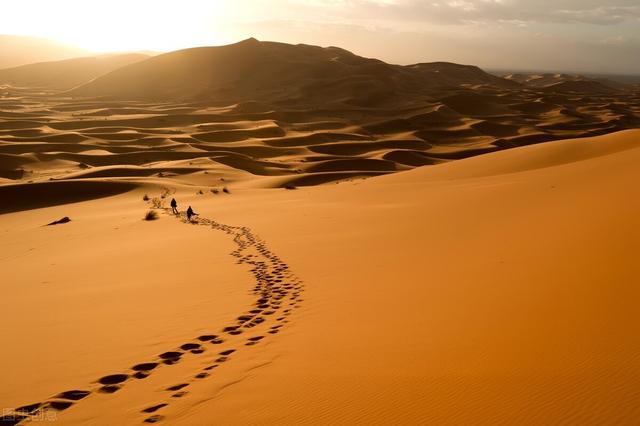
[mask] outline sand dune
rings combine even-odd
[[[273,102],[287,100],[301,104],[322,101],[352,105],[373,105],[391,102],[399,96],[410,99],[427,92],[459,87],[463,85],[486,85],[504,88],[518,88],[518,83],[490,75],[476,67],[446,63],[419,64],[405,67],[387,64],[379,60],[360,57],[340,48],[265,42],[250,39],[233,45],[188,49],[157,56],[137,64],[124,67],[68,92],[73,96],[99,96],[126,99],[215,99],[219,101],[264,101]]]
[[[635,90],[633,85],[626,83],[605,78],[589,78],[584,76],[559,73],[553,74],[549,72],[544,74],[510,74],[505,76],[505,79],[519,83],[528,86],[545,89],[550,92],[570,92],[593,93],[613,93],[626,90]]]
[[[640,124],[640,94],[636,92],[606,93],[550,92],[546,90],[500,88],[495,84],[478,88],[461,87],[435,92],[426,100],[407,99],[401,107],[362,107],[344,105],[323,109],[309,108],[294,104],[238,103],[214,107],[198,102],[109,101],[45,96],[23,89],[0,100],[0,153],[45,161],[63,160],[77,163],[72,167],[50,169],[31,167],[28,161],[4,161],[0,163],[0,177],[16,183],[40,182],[85,176],[103,176],[101,171],[87,171],[81,168],[110,166],[109,177],[149,176],[164,172],[166,178],[175,173],[175,161],[201,162],[180,172],[180,182],[204,183],[201,174],[210,173],[217,178],[226,176],[231,186],[238,177],[244,182],[247,172],[258,178],[289,174],[291,183],[314,184],[360,176],[362,172],[383,172],[454,160],[503,149],[560,139],[594,136],[636,127]],[[329,54],[320,48],[276,45],[277,49],[308,49],[322,55]],[[130,165],[150,168],[132,172]],[[251,42],[249,47],[261,49],[262,44]],[[314,173],[323,174],[317,178],[305,176]],[[281,185],[284,180],[266,180]],[[264,47],[267,52],[273,47],[267,43]],[[481,71],[470,69],[473,76]],[[148,64],[144,61],[132,67]]]
[[[68,425],[199,424],[633,424],[640,415],[635,401],[640,380],[636,315],[640,195],[637,189],[640,155],[640,91],[600,89],[605,83],[559,75],[500,79],[472,66],[443,63],[397,66],[357,56],[342,49],[248,41],[231,46],[182,50],[127,65],[68,92],[4,85],[0,91],[0,266],[4,272],[0,310],[6,315],[0,338],[13,348],[0,353],[0,400],[9,410],[1,423],[55,420]],[[193,222],[169,212],[168,200],[176,197],[181,213],[191,204],[198,214]]]
[[[69,93],[80,98],[43,96],[29,90],[12,88],[13,93],[0,99],[0,152],[15,155],[38,153],[40,160],[62,159],[92,166],[123,166],[110,169],[124,171],[122,177],[130,177],[129,164],[150,168],[150,172],[136,171],[139,175],[152,175],[165,166],[169,175],[176,161],[211,159],[200,164],[200,173],[193,173],[193,183],[202,183],[201,173],[239,170],[259,176],[290,174],[292,182],[327,182],[327,168],[336,168],[347,178],[369,170],[378,160],[395,162],[384,166],[387,171],[459,159],[497,150],[561,139],[594,136],[639,126],[640,92],[632,90],[620,91],[595,80],[562,74],[493,76],[476,67],[446,63],[427,63],[401,67],[355,55],[342,49],[266,42],[252,39],[230,46],[188,49],[150,58],[118,69]],[[11,163],[2,168],[2,177],[20,182],[75,177],[78,171],[57,169],[54,174],[33,171],[26,165]],[[346,170],[347,165],[365,165],[365,170]],[[311,173],[323,173],[316,179],[305,175]],[[112,98],[95,99],[88,95]],[[383,98],[373,100],[384,91]]]
[[[549,142],[350,183],[302,188],[295,191],[236,188],[229,194],[195,194],[190,184],[173,184],[174,190],[161,190],[165,183],[156,178],[138,181],[139,189],[107,198],[2,215],[3,238],[14,256],[8,283],[33,286],[47,276],[35,299],[3,298],[5,312],[39,310],[28,322],[48,330],[43,342],[25,339],[18,328],[3,328],[4,338],[19,343],[24,351],[4,351],[1,365],[12,392],[2,396],[14,407],[24,406],[25,418],[48,413],[65,424],[139,424],[144,421],[174,424],[242,424],[359,423],[370,424],[632,424],[640,414],[634,401],[640,378],[635,302],[640,271],[634,262],[638,240],[640,197],[635,186],[640,158],[640,130],[631,130],[600,137]],[[161,210],[160,221],[143,222],[143,193],[196,206],[199,226],[186,224]],[[89,244],[97,265],[119,263],[118,271],[107,268],[90,289],[80,290],[86,276],[72,273],[75,268],[84,271]],[[35,265],[34,259],[75,241],[67,257]],[[28,355],[44,342],[55,348],[35,369]],[[140,263],[123,262],[118,245],[127,240],[127,256],[140,255]],[[49,227],[40,226],[72,213],[71,223]],[[58,300],[57,290],[65,295],[64,313],[47,301]],[[78,309],[91,299],[95,314]],[[39,324],[37,318],[57,318],[50,326]],[[56,198],[51,191],[41,191],[41,199]],[[179,250],[166,251],[163,242]],[[304,174],[317,180],[323,174]]]

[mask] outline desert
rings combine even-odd
[[[477,66],[440,61],[400,65],[355,54],[343,48],[247,39],[236,43],[159,52],[123,52],[91,56],[65,49],[60,58],[13,64],[0,70],[0,266],[2,270],[0,384],[0,424],[133,425],[152,423],[172,425],[393,424],[461,425],[636,424],[640,415],[640,348],[638,307],[640,271],[640,83],[567,73],[490,73]]]

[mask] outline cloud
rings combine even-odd
[[[308,0],[291,0],[289,3],[308,8],[343,19],[359,20],[392,21],[400,22],[415,21],[434,24],[457,25],[473,22],[480,22],[579,23],[602,25],[607,25],[640,20],[640,6],[637,0],[604,0],[600,1],[586,0],[332,0],[328,1]]]

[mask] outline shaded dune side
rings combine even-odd
[[[64,181],[60,182],[46,182],[30,184],[5,185],[0,187],[0,197],[3,201],[0,205],[0,214],[53,206],[107,197],[127,192],[135,188],[134,184],[124,182],[102,181]]]
[[[244,111],[266,111],[259,101],[295,101],[299,104],[315,104],[319,101],[357,106],[397,102],[397,95],[411,99],[434,88],[459,87],[466,84],[507,88],[519,88],[520,83],[490,75],[477,67],[440,62],[404,66],[388,64],[380,60],[362,57],[337,47],[325,48],[301,44],[295,45],[251,39],[227,46],[191,48],[159,55],[138,63],[123,67],[74,89],[67,94],[74,96],[103,97],[133,99],[211,99],[230,101],[258,101],[245,104]]]

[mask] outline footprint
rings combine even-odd
[[[105,393],[109,393],[109,394],[117,392],[122,387],[115,385],[105,385],[107,386],[102,386],[99,390],[100,392]]]
[[[132,367],[132,370],[140,372],[148,372],[154,369],[158,366],[158,363],[152,362],[148,363],[146,363],[138,364]]]
[[[100,379],[99,378],[99,383],[105,385],[112,385],[121,383],[127,380],[129,376],[126,374],[115,374],[113,375],[105,376]]]
[[[13,426],[17,425],[24,420],[29,418],[30,417],[24,415],[18,414],[11,414],[7,415],[4,415],[0,416],[0,425],[5,426]]]
[[[25,414],[34,414],[38,409],[42,407],[43,403],[36,403],[28,405],[17,408],[14,410],[16,413]],[[5,424],[0,422],[0,425]]]
[[[65,410],[73,405],[73,403],[69,401],[50,401],[47,403],[47,407],[57,411],[61,411]]]
[[[185,343],[187,344],[183,344],[180,348],[183,350],[187,350],[190,351],[200,349],[201,347],[201,345],[196,343]]]
[[[167,403],[160,403],[162,404],[155,405],[142,410],[142,412],[147,413],[153,413],[158,410],[168,405]]]
[[[164,419],[164,417],[159,415],[154,415],[149,417],[144,420],[145,423],[156,423]]]
[[[84,398],[90,394],[90,392],[89,391],[81,390],[69,390],[71,391],[66,391],[59,394],[53,398],[64,399],[72,400],[76,401]]]
[[[218,336],[216,335],[201,335],[203,336],[199,336],[198,339],[199,340],[204,342],[214,340],[218,338]]]
[[[171,391],[177,391],[182,389],[190,385],[187,383],[182,383],[184,384],[180,384],[172,386],[166,389],[166,390]]]
[[[183,354],[182,352],[170,351],[168,352],[166,352],[159,355],[159,357],[166,360],[167,359],[176,359],[180,358]]]
[[[180,352],[170,351],[171,352],[166,352],[158,356],[163,359],[163,363],[170,365],[177,363],[180,359],[183,354],[184,353]]]
[[[228,349],[230,350],[226,350],[219,353],[220,354],[218,355],[227,356],[235,352],[237,350],[233,349]]]
[[[202,379],[207,377],[211,374],[204,372],[198,374],[194,377],[197,379]]]
[[[243,322],[245,322],[251,320],[253,317],[253,315],[243,315],[238,317],[238,321]]]

